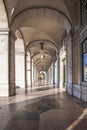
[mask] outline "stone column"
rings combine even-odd
[[[56,59],[55,66],[55,82],[57,88],[58,86],[58,59]]]
[[[47,78],[48,76],[47,80],[48,78],[48,84],[50,84],[50,67],[48,70],[48,73]]]
[[[47,77],[47,84],[49,81],[49,69],[46,73]]]
[[[9,96],[11,96],[15,95],[16,91],[15,84],[15,42],[16,38],[14,34],[13,34],[11,30],[9,33],[9,57],[8,62],[9,60],[9,67],[8,65],[9,71]]]
[[[52,77],[52,66],[50,66],[49,75],[49,79],[51,85],[52,83],[51,81]]]
[[[58,80],[57,84],[59,88],[60,86],[60,55],[58,53],[57,61],[58,65],[57,63],[58,70],[57,68],[58,73],[57,71],[58,76]]]
[[[32,61],[30,57],[30,76],[31,86],[32,88]]]
[[[9,96],[9,83],[8,76],[9,78],[8,72],[9,74],[8,70],[9,66],[7,65],[9,64],[8,59],[8,52],[9,48],[8,43],[8,36],[9,32],[8,28],[6,29],[0,29],[0,96]]]
[[[31,72],[30,67],[30,54],[28,52],[27,61],[27,71],[26,69],[27,77],[27,84],[29,88],[31,84],[30,78],[31,80],[30,74],[30,70]]]
[[[37,74],[37,70],[35,64],[34,67],[33,75],[34,81],[34,85],[36,85],[38,77]]]
[[[55,60],[53,60],[53,84],[55,84]]]
[[[49,85],[50,83],[50,69],[49,67],[47,74],[47,81]]]
[[[53,84],[53,62],[50,67],[50,83]]]
[[[66,40],[67,44],[66,43],[67,48],[67,56],[68,60],[67,61],[67,65],[68,71],[67,69],[68,73],[67,71],[68,77],[68,82],[66,86],[67,92],[71,95],[73,95],[73,45],[72,36],[72,32],[70,32],[67,38],[67,42]]]
[[[34,76],[33,78],[34,74],[34,65],[32,60],[32,86],[34,83]]]
[[[36,72],[34,64],[33,65],[33,83],[35,86],[36,78]]]
[[[25,88],[29,87],[28,86],[28,82],[27,75],[27,53],[25,53]]]

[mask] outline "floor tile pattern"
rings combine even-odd
[[[74,97],[69,95],[65,92],[57,88],[55,89],[51,87],[49,90],[47,86],[47,90],[43,88],[41,88],[31,91],[27,91],[27,94],[24,94],[22,90],[20,93],[20,96],[11,98],[5,99],[0,99],[0,130],[87,130],[87,103],[80,100]],[[29,98],[30,95],[33,98]],[[20,97],[20,100],[18,99]],[[5,101],[5,103],[2,102]]]

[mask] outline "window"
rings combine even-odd
[[[87,81],[87,39],[83,44],[83,81]]]
[[[84,81],[87,81],[87,53],[85,54],[84,55]]]

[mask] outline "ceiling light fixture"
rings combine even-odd
[[[40,58],[43,59],[44,58],[44,54],[43,47],[44,43],[42,42],[40,43],[41,47],[40,54]]]

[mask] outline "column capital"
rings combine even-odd
[[[11,30],[9,30],[9,38],[10,36],[13,40],[14,38],[14,41],[17,39],[14,32]]]
[[[28,55],[29,54],[25,53],[25,57],[28,57]]]

